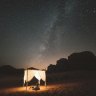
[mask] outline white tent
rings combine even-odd
[[[34,70],[28,69],[24,71],[24,85],[26,81],[27,83],[32,80],[32,78],[35,76],[38,80],[40,85],[40,80],[42,79],[45,83],[45,87],[46,85],[46,75],[45,71],[39,70]]]

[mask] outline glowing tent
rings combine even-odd
[[[39,70],[34,70],[28,69],[24,71],[24,85],[26,81],[27,83],[32,80],[32,79],[35,75],[35,78],[37,78],[39,82],[40,85],[40,80],[42,79],[45,83],[45,87],[46,85],[46,75],[45,71]]]

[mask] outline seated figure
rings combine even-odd
[[[34,90],[40,90],[40,86],[37,82],[36,84],[37,85],[31,88]]]

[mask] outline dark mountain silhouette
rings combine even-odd
[[[17,69],[9,65],[4,65],[0,67],[0,75],[20,75],[21,73],[21,76],[24,72],[24,69]]]
[[[56,61],[56,64],[50,64],[47,69],[48,74],[49,73],[54,72],[63,72],[67,71],[82,70],[96,70],[96,57],[92,52],[88,51],[83,51],[85,52],[73,53],[69,56],[68,55],[68,59],[64,58],[60,58],[60,59]],[[24,75],[24,69],[17,69],[9,65],[4,65],[0,67],[0,75],[21,75],[19,74]],[[27,68],[30,69],[38,70],[39,69],[32,67]]]
[[[4,65],[0,67],[0,70],[15,70],[17,69],[9,65]]]
[[[9,65],[4,65],[0,67],[0,75],[4,76],[5,74],[5,76],[8,75],[22,75],[23,77],[24,73],[24,69],[23,68],[21,69],[17,69]],[[40,70],[38,69],[33,67],[29,67],[28,69],[35,70]]]
[[[63,70],[67,71],[69,67],[69,63],[67,59],[66,58],[62,58],[58,60],[57,61],[56,65],[56,69],[59,73],[59,71],[65,71]]]
[[[51,64],[48,66],[48,68],[47,72],[50,72],[48,73],[53,72],[59,72],[70,71],[74,70],[72,71],[79,70],[96,70],[96,57],[92,52],[88,51],[83,51],[85,52],[76,53],[72,53],[69,57],[68,55],[68,59],[64,58],[62,58],[58,60],[57,61],[55,65]]]
[[[56,65],[52,64],[50,64],[47,69],[47,70],[48,73],[52,72],[56,72],[56,68],[57,70]]]
[[[96,57],[93,53],[88,51],[83,51],[85,52],[75,53],[71,54],[68,58],[68,60],[70,65],[70,69],[73,70],[95,70],[96,68]]]

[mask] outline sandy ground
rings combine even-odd
[[[27,88],[27,91],[25,86],[23,87],[7,88],[3,89],[0,90],[0,94],[6,93],[7,94],[19,92],[29,92],[27,93],[34,92],[44,92],[54,90],[56,90],[62,87],[64,88],[65,87],[70,87],[78,85],[76,83],[72,83],[70,84],[56,84],[44,86],[40,86],[40,90],[37,91],[33,90],[32,91],[32,87],[31,89],[29,85]]]

